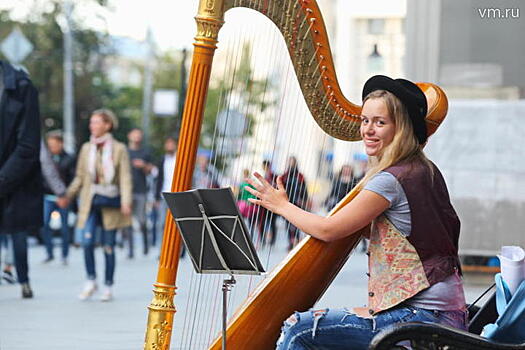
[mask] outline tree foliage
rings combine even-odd
[[[136,91],[140,88],[122,88],[113,86],[107,79],[104,73],[104,59],[113,53],[109,43],[109,34],[77,26],[73,28],[74,46],[73,57],[75,114],[75,134],[78,145],[88,138],[87,124],[91,111],[103,107],[112,108],[119,117],[121,127],[117,132],[117,137],[123,139],[125,132],[140,116],[140,110],[142,102],[142,95]],[[44,12],[38,13],[32,13],[30,19],[18,22],[11,19],[7,11],[0,11],[0,40],[4,39],[14,28],[19,27],[34,47],[33,51],[22,63],[29,73],[33,82],[39,91],[40,109],[42,119],[43,131],[63,128],[63,96],[64,80],[63,59],[64,55],[63,40],[63,34],[57,19],[63,12],[63,1],[51,1]],[[95,4],[106,5],[104,0],[92,0]]]
[[[222,112],[234,111],[242,113],[246,120],[246,128],[243,137],[251,135],[256,121],[255,116],[263,113],[273,103],[270,92],[273,87],[268,78],[259,79],[255,77],[255,73],[251,61],[251,48],[249,44],[244,44],[242,48],[242,53],[238,63],[234,62],[227,62],[232,66],[225,70],[231,72],[229,76],[225,76],[212,83],[209,89],[204,117],[201,141],[201,146],[208,148],[213,148],[213,142],[223,142],[215,129],[218,115]],[[239,152],[226,155],[217,155],[217,163],[220,165],[227,161],[226,158],[239,156]]]
[[[125,86],[117,85],[108,78],[108,71],[112,68],[108,62],[108,58],[115,58],[117,54],[108,33],[95,31],[78,24],[73,28],[74,44],[74,66],[75,134],[78,145],[87,140],[89,134],[87,126],[90,114],[93,110],[104,107],[112,109],[119,118],[120,128],[115,132],[118,139],[125,140],[127,131],[132,127],[142,125],[143,86]],[[0,40],[4,39],[15,27],[19,27],[34,46],[33,52],[23,62],[39,92],[43,131],[63,128],[63,92],[64,82],[63,60],[64,56],[63,37],[59,19],[63,12],[63,0],[50,0],[47,7],[39,13],[33,13],[25,20],[18,22],[11,19],[8,11],[0,11]],[[271,87],[266,79],[255,79],[250,60],[251,50],[249,45],[245,45],[237,67],[230,67],[231,74],[211,83],[208,93],[202,131],[201,146],[211,148],[218,112],[229,110],[232,96],[240,96],[243,106],[242,110],[248,121],[247,125],[253,125],[253,116],[265,110],[269,103],[266,93]],[[154,89],[173,89],[179,91],[180,98],[184,100],[183,87],[183,69],[191,60],[189,56],[185,61],[185,54],[179,51],[169,51],[160,54],[155,60]],[[176,117],[164,117],[151,115],[150,134],[150,147],[157,153],[161,153],[163,142],[168,135],[178,137],[182,113],[180,109]],[[135,65],[143,75],[145,62],[138,60]],[[95,6],[106,5],[106,0],[90,0]],[[246,133],[251,134],[251,128],[247,128]],[[190,75],[187,71],[184,81]]]

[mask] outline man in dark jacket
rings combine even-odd
[[[44,177],[44,226],[42,230],[42,237],[46,248],[47,256],[43,263],[54,261],[52,238],[52,231],[50,225],[51,217],[52,213],[56,211],[60,214],[61,220],[62,252],[62,264],[67,266],[67,260],[69,251],[70,237],[70,230],[68,220],[69,210],[68,206],[64,204],[66,187],[72,182],[75,175],[76,159],[65,151],[63,145],[63,136],[61,130],[53,130],[46,134],[47,149],[43,144],[41,151],[46,152],[49,158],[43,158],[41,153],[41,165]],[[55,176],[49,179],[46,175],[46,170],[54,170]],[[61,186],[53,186],[52,181],[59,182]],[[49,160],[44,162],[43,160]]]
[[[39,155],[40,149],[40,123],[38,99],[38,92],[32,84],[27,74],[14,68],[4,61],[0,61],[0,90],[1,94],[0,107],[0,234],[9,234],[13,241],[16,268],[18,280],[22,287],[22,298],[31,298],[33,294],[29,284],[28,272],[27,235],[31,230],[41,227],[43,210],[42,184]]]

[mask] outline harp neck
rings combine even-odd
[[[352,103],[344,97],[338,82],[325,24],[316,0],[292,0],[284,1],[252,0],[227,0],[224,7],[224,11],[236,7],[243,7],[252,9],[261,13],[270,19],[276,26],[283,36],[303,95],[307,105],[314,119],[321,128],[328,134],[339,139],[351,141],[360,140],[359,129],[359,118],[361,107]]]

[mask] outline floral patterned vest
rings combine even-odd
[[[369,271],[370,277],[368,286],[369,294],[368,299],[369,313],[373,315],[397,305],[436,283],[442,281],[460,268],[458,253],[458,245],[460,222],[451,204],[444,180],[438,169],[434,166],[433,180],[427,166],[418,162],[406,162],[397,164],[384,170],[395,176],[406,194],[411,214],[411,233],[406,238],[384,215],[380,215],[373,223],[370,236],[369,259]]]

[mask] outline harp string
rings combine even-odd
[[[243,59],[244,49],[241,32],[242,27],[237,25],[237,31],[234,36],[234,40],[230,40],[228,46],[228,50],[231,55],[235,54],[234,64],[225,64],[229,70],[228,76],[232,77],[230,84],[224,87],[223,92],[223,101],[220,102],[217,112],[216,120],[218,120],[219,114],[224,111],[226,113],[226,125],[229,125],[231,104],[237,107],[241,104],[239,93],[232,98],[232,93],[236,92],[235,89],[236,76],[237,72],[235,68],[239,65],[239,62]],[[207,336],[208,344],[216,333],[216,326],[221,323],[219,322],[221,314],[218,309],[219,309],[221,298],[220,291],[221,281],[225,276],[218,275],[216,276],[207,276],[203,278],[213,279],[212,287],[209,291],[211,295],[212,304],[213,314],[211,318],[211,322]],[[214,154],[214,165],[216,165],[219,155],[224,153],[225,142],[226,138],[222,137],[220,145],[216,140],[219,131],[216,123],[214,133],[214,139],[212,142],[212,154]],[[222,169],[220,169],[219,174],[225,174],[226,161],[224,160]],[[234,50],[235,47],[243,49],[238,50]],[[233,62],[229,58],[226,62]],[[236,96],[237,102],[233,100]]]
[[[181,335],[179,343],[179,346],[182,350],[186,340],[186,336],[189,332],[187,330],[188,321],[189,317],[192,314],[189,312],[184,312],[184,319],[182,328],[180,333]],[[183,307],[184,310],[188,310],[191,304],[192,296],[191,292],[186,300],[185,307]],[[190,278],[189,290],[192,291],[193,289],[193,285],[195,280],[195,276],[192,274]]]
[[[210,293],[215,289],[219,289],[220,277],[215,275],[198,275],[190,271],[191,276],[191,280],[198,280],[198,287],[195,291],[195,283],[190,283],[188,303],[186,307],[184,320],[183,335],[181,339],[181,348],[195,348],[195,343],[199,343],[203,336],[212,337],[213,327],[203,327],[202,322],[202,310],[213,310],[209,315],[213,316],[216,312],[218,302],[216,297],[210,297]],[[227,61],[232,63],[232,60],[238,61],[238,52],[235,58],[232,57],[237,53],[231,48],[237,44],[227,41],[227,48],[225,52],[227,56]],[[223,87],[220,91],[218,105],[219,107],[217,112],[218,114],[228,99],[226,87]],[[230,65],[223,65],[222,77],[232,77],[231,81],[233,85],[235,77],[232,73]],[[207,292],[204,298],[194,297],[201,296],[203,280],[206,287],[213,284],[216,288],[204,287]],[[215,127],[212,141],[212,145],[216,145],[217,131]],[[202,300],[207,300],[211,305],[202,306]],[[208,335],[201,330],[208,329]],[[216,155],[212,164],[216,163]],[[241,36],[235,35],[236,39]]]
[[[283,61],[283,53],[286,54],[286,50],[282,50],[282,39],[280,35],[273,32],[272,41],[270,56],[273,58],[270,65],[274,67],[278,66],[278,70],[272,72],[274,76],[289,76],[290,65],[282,64],[276,64]],[[277,140],[278,128],[277,126],[280,125],[282,118],[282,107],[282,102],[275,107],[276,111],[273,126],[269,128],[266,126],[266,134],[262,136],[265,139],[270,139]],[[275,164],[275,157],[277,144],[273,142],[270,149],[260,149],[265,145],[258,141],[255,145],[259,145],[259,149],[255,149],[254,155],[267,152],[271,155],[268,160],[273,164]],[[253,218],[251,227],[255,227],[259,225],[263,226],[264,233],[268,230],[270,218],[266,218],[266,221],[259,224],[257,221],[261,219],[260,207],[258,209],[254,220]],[[272,252],[272,246],[268,249],[265,257],[261,257],[267,268],[270,264],[270,260]],[[247,296],[253,291],[257,278],[250,278],[246,293]],[[258,245],[260,245],[260,237],[264,237],[264,235],[257,235]],[[271,25],[267,28],[274,29]],[[289,80],[285,79],[285,85]],[[268,117],[265,117],[265,121],[267,122]],[[279,50],[279,43],[281,46],[281,50]],[[275,1],[273,9],[275,10]],[[251,164],[255,164],[253,160]],[[256,168],[259,167],[257,163]]]
[[[296,6],[293,10],[292,15],[288,19],[287,27],[290,28],[292,27],[291,23],[291,19],[296,18],[295,11],[297,8]],[[299,184],[293,181],[292,182],[292,183],[288,185],[296,188],[298,185]],[[290,153],[290,149],[293,148],[297,148],[290,144],[287,151],[284,153]],[[310,133],[310,140],[313,136],[312,133],[311,135]],[[303,47],[304,45],[304,41],[302,45]],[[265,225],[266,227],[266,222]],[[298,37],[300,37],[299,35]],[[286,232],[285,233],[286,235]]]
[[[217,149],[215,149],[213,153],[218,156],[219,154],[223,153],[222,150],[222,144],[213,141],[213,145],[217,147]],[[233,103],[234,105],[238,105],[241,103],[235,103],[234,98],[231,96],[228,97],[228,102],[229,104]],[[225,173],[225,168],[221,169],[221,173]],[[238,170],[236,171],[234,170],[235,173],[239,174],[241,172]],[[245,105],[247,109],[250,106],[246,104]],[[232,298],[230,298],[230,305],[232,302]],[[239,289],[235,288],[234,290],[235,292]],[[229,90],[232,92],[235,90],[231,89]],[[216,300],[220,300],[220,298],[215,298]],[[225,162],[222,164],[226,165],[227,163]],[[219,288],[214,289],[219,291]],[[232,81],[236,81],[233,78]],[[250,96],[248,96],[248,99],[250,99]],[[248,111],[245,111],[245,115],[246,113]],[[253,54],[253,51],[250,52]],[[264,99],[263,97],[263,101],[264,103]],[[239,59],[235,60],[238,61],[238,60]],[[256,73],[254,72],[253,72],[251,73]],[[212,327],[210,328],[215,328],[213,327]],[[220,279],[219,282],[220,284]]]
[[[262,251],[258,248],[261,248],[261,236],[258,232],[260,226],[264,226],[264,222],[261,222],[261,212],[259,207],[257,207],[253,216],[250,218],[249,223],[250,230],[253,234],[254,242],[259,251],[260,258]],[[265,79],[265,84],[262,93],[259,106],[255,106],[251,112],[256,113],[258,112],[264,116],[264,112],[262,106],[266,103],[268,87],[269,85],[270,79]],[[269,57],[275,57],[274,53],[275,49],[275,40],[276,36],[272,34],[270,25],[265,27],[266,35],[263,36],[272,38],[268,51]],[[249,169],[254,169],[258,168],[256,161],[257,155],[263,153],[257,148],[258,142],[253,152],[247,151],[252,155],[247,163],[250,164]],[[248,123],[254,123],[253,127],[255,131],[252,137],[257,138],[261,134],[262,127],[251,118]],[[252,276],[249,277],[245,296],[246,298],[253,288],[252,281],[260,278]],[[238,162],[234,171],[235,174],[241,174],[242,168],[240,162]],[[230,301],[234,299],[238,293],[243,293],[240,288],[236,288]],[[254,79],[257,73],[255,69],[252,71],[252,75],[251,79]],[[254,47],[250,54],[253,56],[254,52],[261,51]],[[250,106],[249,106],[247,103],[246,108],[247,113]],[[259,7],[262,8],[262,1],[259,2]],[[272,66],[275,66],[275,59],[273,59]],[[249,143],[247,143],[245,147],[249,148]],[[255,43],[260,43],[260,40],[256,40]],[[269,264],[265,264],[265,268],[267,268]],[[259,110],[255,110],[257,107]]]

